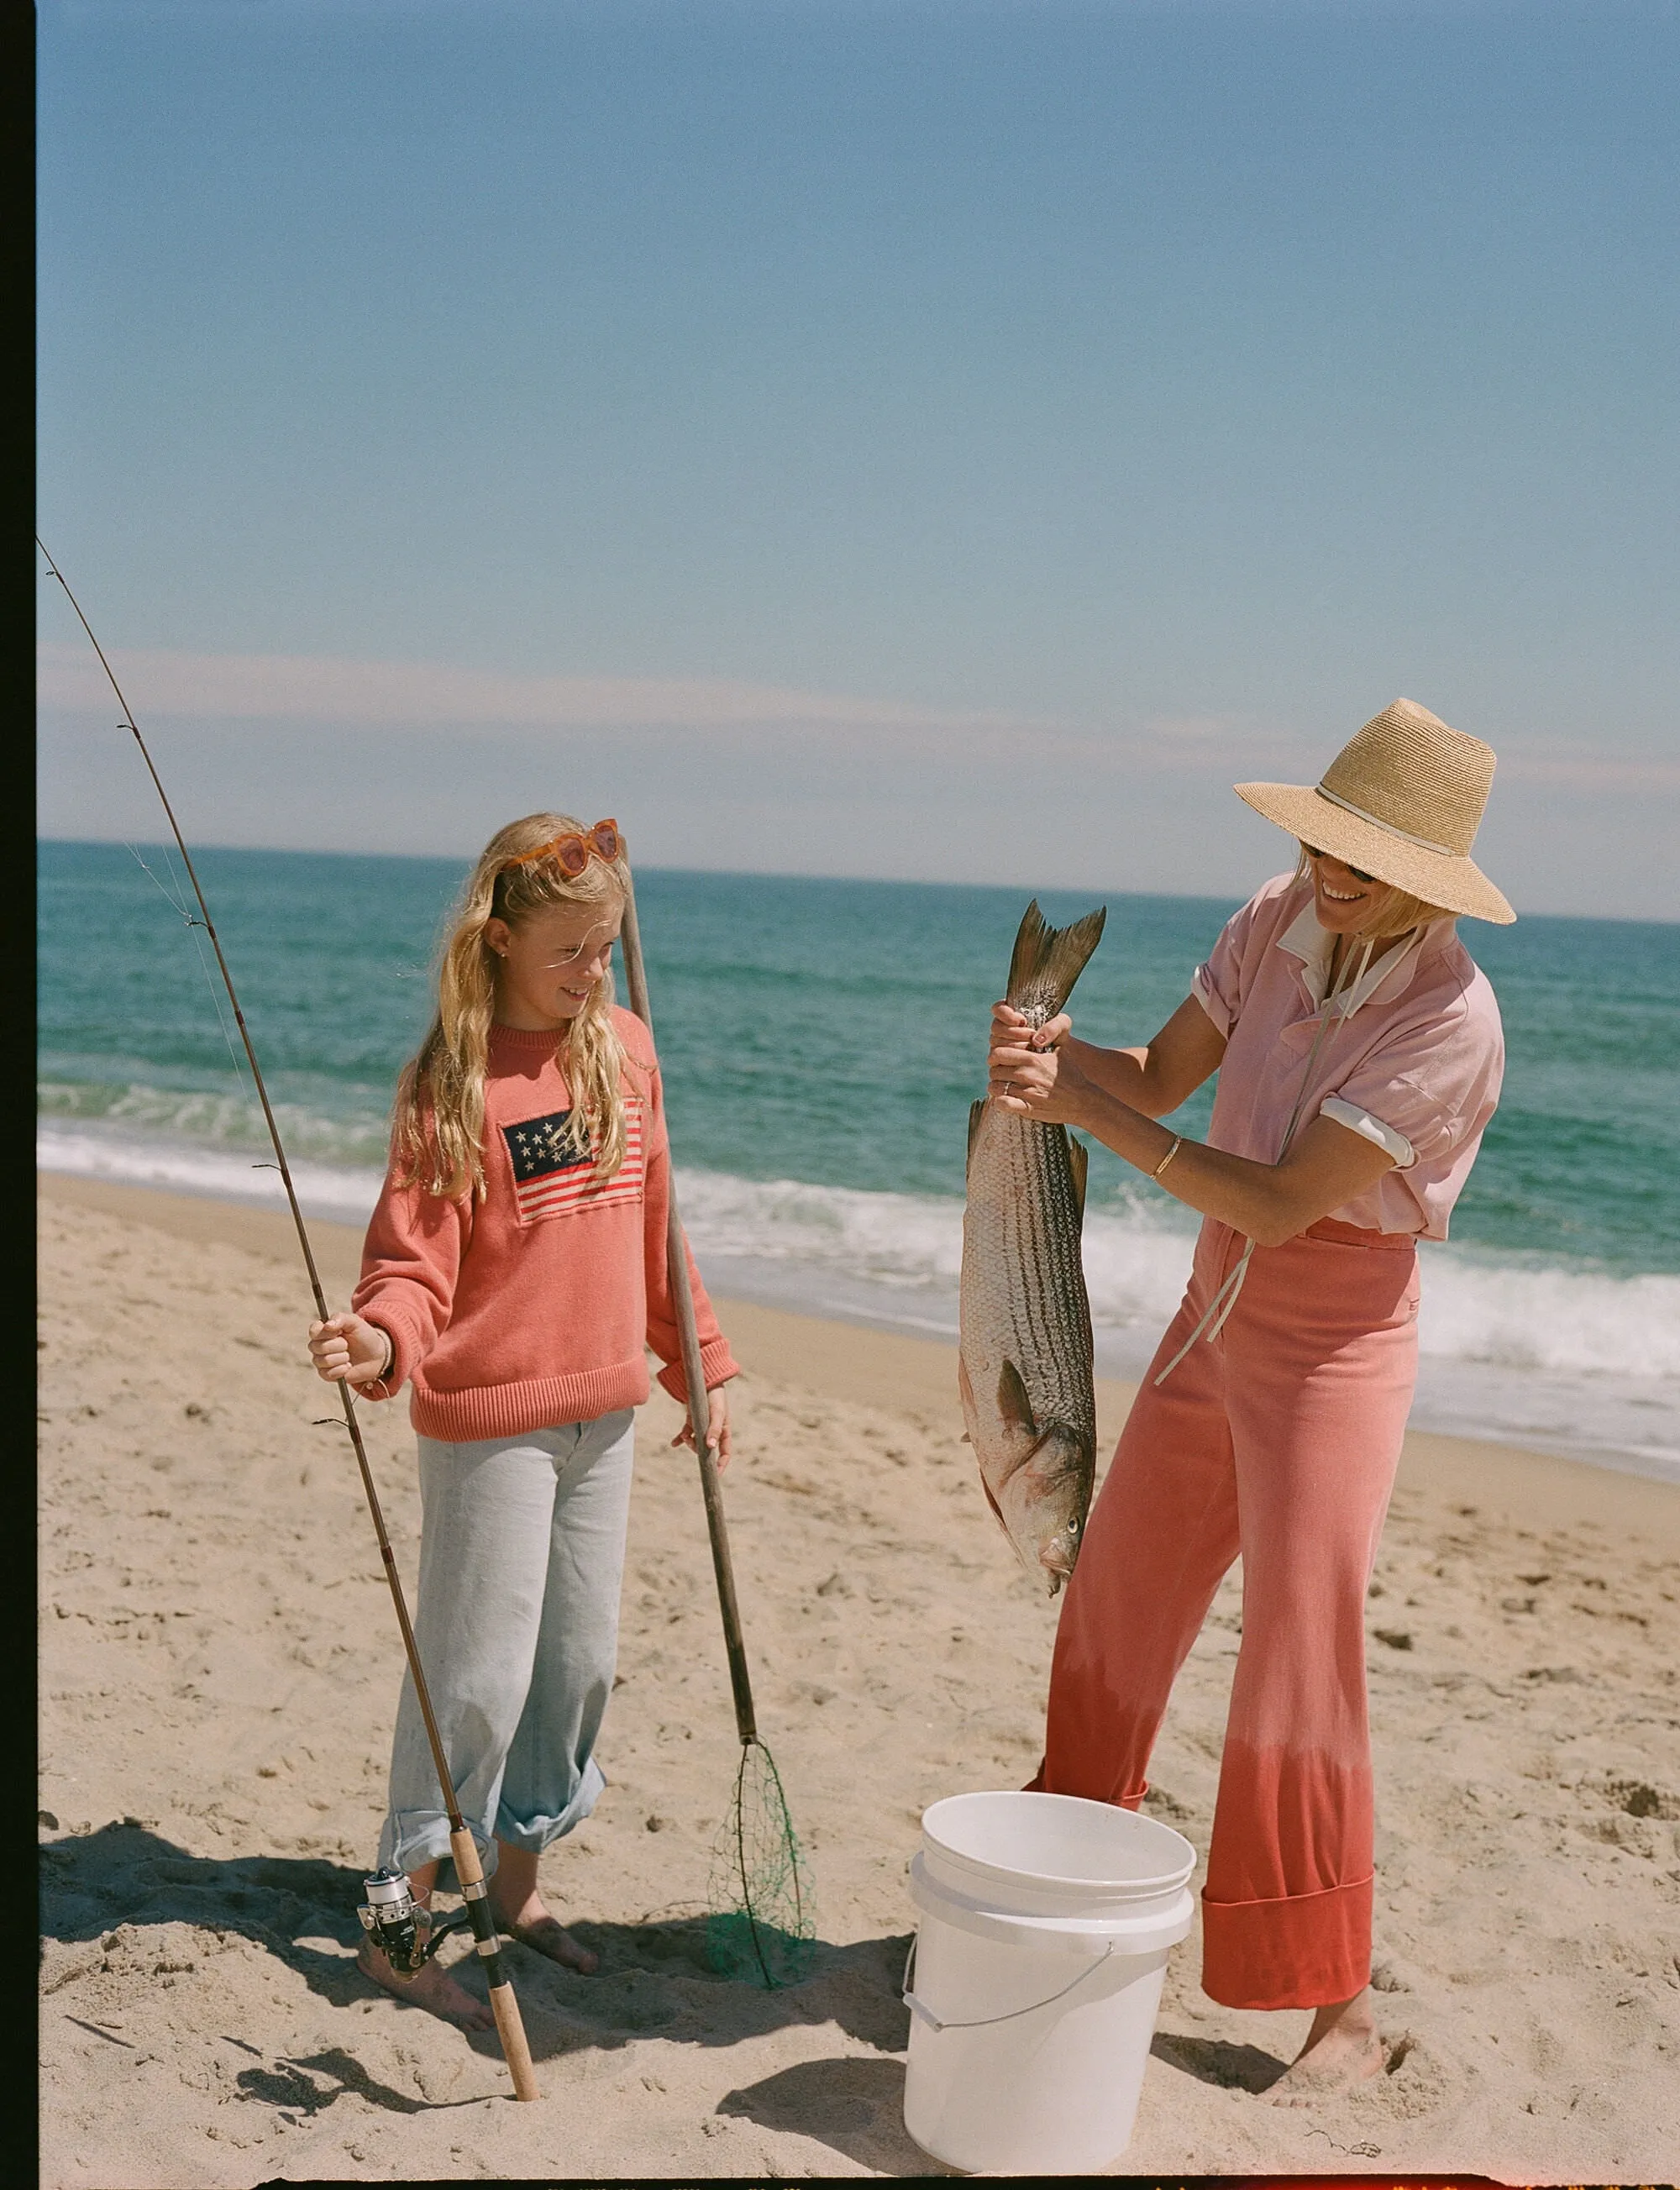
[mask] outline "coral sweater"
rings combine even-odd
[[[650,1389],[644,1345],[665,1364],[658,1380],[678,1399],[687,1398],[667,1262],[670,1161],[659,1070],[648,1028],[633,1013],[616,1008],[613,1019],[629,1061],[625,1078],[627,1155],[617,1175],[602,1183],[593,1163],[559,1140],[570,1104],[553,1033],[492,1029],[485,1089],[485,1199],[440,1197],[387,1178],[368,1229],[354,1310],[389,1334],[396,1351],[388,1379],[358,1388],[377,1400],[412,1382],[411,1420],[421,1434],[447,1442],[471,1441],[587,1420],[645,1401]],[[690,1256],[689,1263],[707,1387],[739,1373]]]

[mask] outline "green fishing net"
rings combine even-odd
[[[809,1866],[794,1830],[779,1773],[767,1748],[756,1739],[743,1744],[732,1809],[724,1820],[713,1845],[708,1891],[707,1963],[715,1972],[774,1989],[796,1983],[809,1972],[815,1950],[815,1918]]]

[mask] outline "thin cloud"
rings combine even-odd
[[[276,655],[214,655],[162,650],[113,652],[112,665],[136,712],[170,718],[285,720],[404,727],[468,726],[667,728],[767,725],[956,731],[1042,728],[1003,713],[946,711],[730,679],[521,676],[437,664]],[[47,706],[83,712],[108,707],[111,697],[96,659],[71,642],[51,642],[37,648],[38,697]]]
[[[706,734],[722,748],[775,754],[790,730],[811,734],[843,749],[857,739],[873,747],[887,734],[900,760],[949,758],[956,746],[967,769],[1059,763],[1104,774],[1131,772],[1192,777],[1245,772],[1308,780],[1328,753],[1325,741],[1251,714],[1186,712],[1086,723],[985,711],[945,710],[736,679],[526,676],[439,664],[285,655],[224,655],[167,650],[126,650],[111,658],[139,718],[287,723],[388,729],[604,729]],[[1590,792],[1615,790],[1661,796],[1680,790],[1680,761],[1640,752],[1614,754],[1552,743],[1525,749],[1501,741],[1501,777]],[[37,647],[38,697],[44,707],[85,715],[111,712],[113,700],[95,657],[76,641],[51,641]]]
[[[1501,754],[1497,774],[1512,780],[1551,785],[1587,791],[1626,791],[1663,793],[1680,790],[1680,761],[1660,757],[1555,752]]]

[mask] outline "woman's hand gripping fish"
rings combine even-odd
[[[961,1284],[959,1379],[964,1414],[988,1501],[1023,1563],[1056,1594],[1074,1568],[1094,1483],[1095,1427],[1092,1330],[1080,1252],[1088,1156],[1061,1124],[1047,1125],[982,1100],[971,1107]],[[1037,1027],[1059,1014],[1101,936],[1105,907],[1061,931],[1046,926],[1036,899],[1022,919],[1012,960],[1006,1001]]]

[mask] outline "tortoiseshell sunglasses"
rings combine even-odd
[[[552,856],[567,877],[574,880],[582,874],[593,858],[610,865],[622,855],[627,847],[616,820],[610,818],[599,820],[587,832],[569,831],[504,863],[503,871]]]

